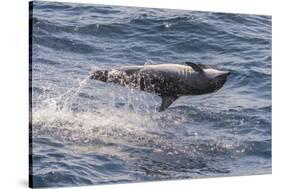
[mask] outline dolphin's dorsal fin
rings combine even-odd
[[[198,65],[194,63],[190,62],[185,62],[185,64],[191,67],[197,72],[203,72],[202,68]]]
[[[160,108],[159,107],[159,112],[162,112],[163,111],[170,106],[173,102],[179,98],[178,96],[172,96],[160,95],[161,99],[162,97],[162,102]]]
[[[205,64],[198,64],[201,68],[206,69],[211,69],[213,68],[209,65]]]

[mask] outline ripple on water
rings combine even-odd
[[[38,187],[67,186],[174,179],[271,173],[271,114],[272,110],[271,95],[271,17],[266,16],[171,10],[117,7],[97,5],[45,2],[34,2],[33,19],[32,61],[31,72],[32,86],[30,90],[32,94],[32,166],[33,184]],[[163,113],[156,112],[161,99],[155,95],[87,79],[91,69],[108,69],[125,65],[135,65],[169,63],[180,63],[185,61],[208,64],[219,69],[231,70],[231,74],[223,88],[215,93],[209,95],[182,97]]]

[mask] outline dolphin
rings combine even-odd
[[[113,83],[151,93],[157,94],[162,98],[162,102],[159,111],[163,111],[171,105],[177,99],[182,96],[195,95],[201,95],[214,92],[220,89],[225,83],[230,72],[223,70],[218,70],[206,64],[197,64],[190,62],[185,62],[182,64],[161,64],[137,66],[127,66],[106,70],[96,70],[92,71],[89,77],[92,79],[108,83]]]

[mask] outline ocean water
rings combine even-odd
[[[31,105],[30,140],[31,149],[30,172],[33,187],[71,186],[178,179],[185,179],[258,174],[271,174],[271,124],[271,111],[272,107],[271,94],[271,16],[203,12],[182,10],[173,10],[48,2],[33,2],[30,21],[31,25],[30,82]],[[164,112],[157,112],[161,99],[156,95],[115,85],[87,79],[91,70],[104,68],[108,69],[128,65],[160,64],[165,63],[180,63],[186,61],[208,64],[218,69],[230,70],[231,74],[221,90],[207,95],[182,97]]]

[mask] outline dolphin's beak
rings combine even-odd
[[[219,75],[222,76],[229,76],[230,75],[230,71],[221,71],[223,72]]]

